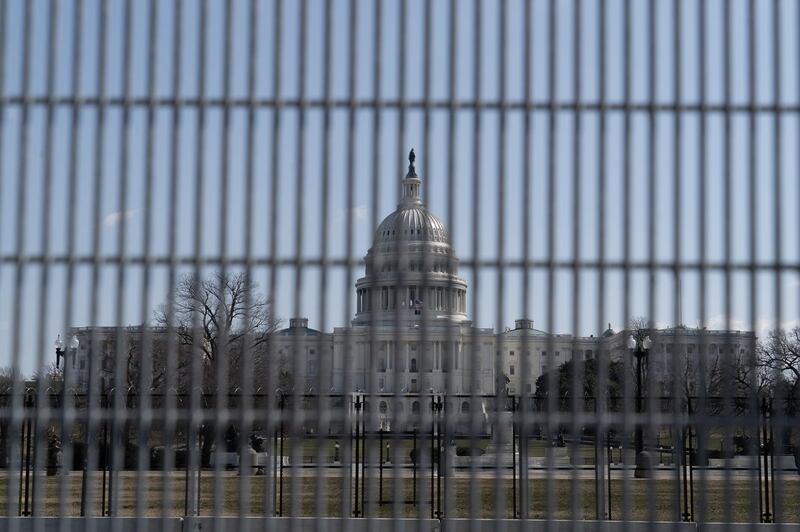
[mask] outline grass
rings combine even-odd
[[[530,480],[530,518],[591,519],[595,517],[594,480]],[[215,481],[212,472],[204,472],[201,484],[200,515],[209,515],[218,511],[223,515],[237,516],[243,508],[248,515],[264,515],[265,508],[269,509],[267,485],[263,476],[246,477],[244,496],[240,494],[239,476],[227,472]],[[674,481],[613,480],[612,485],[611,506],[613,518],[676,520]],[[728,484],[721,480],[707,480],[704,486],[695,483],[695,517],[699,518],[703,506],[706,521],[750,522],[758,519],[758,494],[751,480],[735,480]],[[119,515],[136,515],[138,511],[150,516],[184,515],[185,484],[183,475],[172,476],[169,492],[165,491],[164,479],[159,475],[148,475],[137,494],[136,474],[125,473],[119,477]],[[446,481],[453,504],[449,515],[456,517],[469,517],[471,509],[480,517],[496,517],[496,508],[501,508],[500,517],[512,517],[512,480],[501,480],[499,492],[494,479],[457,479]],[[343,482],[341,478],[295,478],[286,477],[283,486],[283,514],[342,516]],[[386,504],[378,505],[378,479],[368,479],[366,498],[369,515],[388,517],[394,515],[392,478],[384,479],[383,494]],[[800,500],[800,481],[783,481],[778,494],[782,504],[781,522],[800,522],[800,509],[795,501]],[[59,479],[55,477],[38,477],[39,482],[44,481],[43,507],[45,515],[59,515]],[[426,476],[418,493],[421,504],[399,504],[400,516],[429,516],[430,485]],[[74,474],[69,478],[66,505],[66,515],[80,515],[81,474]],[[411,501],[413,488],[411,479],[403,478],[398,481],[400,501]],[[96,514],[100,508],[100,478],[93,475],[91,510]],[[7,514],[7,481],[4,477],[0,485],[0,514]],[[476,488],[473,500],[469,495],[472,485]],[[577,506],[577,514],[573,510],[573,496]],[[705,495],[701,504],[700,492]]]
[[[311,438],[303,438],[300,442],[299,456],[303,462],[315,462],[318,455],[318,442]],[[551,447],[546,440],[530,439],[528,443],[528,457],[542,458],[547,456],[547,452]],[[583,464],[590,465],[595,464],[595,446],[588,444],[581,444],[578,448],[578,452]],[[344,442],[339,440],[322,439],[319,444],[322,449],[322,455],[326,461],[331,461],[335,453],[335,441],[339,441],[341,446]],[[404,439],[399,442],[394,441],[390,445],[401,445],[400,455],[402,463],[411,463],[410,454],[413,447],[412,439]],[[284,440],[284,455],[292,456],[293,442],[289,437]],[[487,438],[480,438],[475,440],[476,447],[485,450],[489,445],[491,440]],[[419,448],[430,449],[430,439],[420,438],[416,442]],[[573,454],[572,444],[568,444],[565,448],[557,448],[557,453],[562,452],[571,458]],[[663,463],[672,464],[671,454],[667,453],[657,454],[657,458],[663,459]],[[459,447],[470,447],[471,443],[469,439],[456,439],[455,444]],[[620,461],[619,450],[615,449],[611,452],[615,463]],[[387,439],[382,450],[382,456],[386,455],[385,445],[389,443]],[[390,448],[389,456],[394,456],[394,450]],[[607,452],[604,448],[602,452]]]

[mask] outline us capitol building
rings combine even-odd
[[[516,319],[514,327],[501,331],[475,327],[467,315],[468,285],[458,272],[459,262],[444,223],[425,207],[421,195],[422,181],[415,171],[412,149],[400,204],[377,226],[371,248],[366,253],[364,275],[355,282],[356,313],[349,327],[336,327],[332,333],[309,328],[308,318],[291,318],[288,327],[275,332],[270,341],[270,349],[299,369],[306,387],[300,394],[349,394],[361,392],[373,394],[379,419],[416,413],[428,394],[446,395],[449,408],[468,414],[470,406],[467,395],[493,395],[500,392],[523,397],[534,393],[537,377],[569,360],[621,359],[632,354],[627,345],[632,332],[627,330],[614,331],[610,326],[596,336],[578,337],[567,334],[553,334],[535,328],[532,319]],[[696,374],[697,360],[701,355],[728,363],[737,357],[750,355],[755,345],[755,335],[751,332],[697,329],[681,326],[645,331],[652,341],[647,370],[658,394],[671,395],[674,357],[681,357],[681,364],[689,364],[686,375]],[[107,359],[115,350],[116,327],[89,327],[72,329],[82,342],[75,366],[80,384],[88,381],[86,358],[91,333],[101,338],[101,355]]]
[[[596,336],[581,337],[565,334],[552,334],[535,328],[531,319],[515,319],[515,326],[501,331],[475,327],[467,315],[468,286],[457,270],[459,262],[443,222],[426,208],[421,195],[422,181],[415,171],[412,149],[400,205],[377,226],[371,248],[366,252],[364,276],[355,281],[356,313],[349,327],[335,328],[331,334],[310,328],[306,318],[296,318],[276,335],[275,346],[284,357],[299,354],[306,378],[306,392],[315,394],[321,381],[331,393],[367,392],[378,395],[378,416],[389,416],[393,408],[406,412],[419,410],[419,394],[442,394],[446,396],[507,394],[523,396],[533,394],[537,377],[569,360],[585,360],[597,357],[621,359],[632,354],[627,345],[632,331],[606,329]],[[755,335],[751,332],[710,330],[682,327],[647,330],[652,343],[648,370],[659,393],[671,394],[672,357],[679,356],[696,372],[698,354],[726,358],[745,356],[755,347]],[[457,400],[456,412],[469,412],[467,397]],[[522,376],[523,365],[530,374]]]

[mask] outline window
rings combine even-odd
[[[80,361],[80,369],[85,369],[86,365],[86,361],[83,357]]]
[[[515,353],[513,350],[509,352],[509,355],[513,357],[514,355],[515,357]]]
[[[559,357],[560,356],[560,352],[558,351],[556,351],[555,354],[556,357]]]
[[[529,382],[526,386],[527,389],[527,393],[531,393],[532,391],[532,386]]]
[[[410,391],[413,392],[418,392],[418,388],[417,379],[411,379]]]
[[[388,406],[386,401],[381,401],[379,404],[379,412],[382,414],[386,414],[388,410]]]
[[[417,414],[420,412],[420,405],[419,401],[414,401],[412,404],[412,413]]]
[[[463,401],[461,407],[461,412],[466,414],[470,412],[470,403],[467,401]]]
[[[510,375],[515,375],[515,367],[514,365],[510,365],[509,372]]]
[[[416,358],[412,358],[410,362],[410,372],[418,372],[417,361],[417,359]]]

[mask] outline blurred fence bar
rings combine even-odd
[[[800,3],[783,0],[0,0],[0,530],[539,530],[753,530],[800,523],[800,160]]]

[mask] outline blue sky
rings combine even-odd
[[[222,106],[205,107],[202,128],[197,106],[180,106],[174,145],[174,108],[132,106],[125,117],[121,105],[105,105],[100,123],[97,105],[80,105],[75,122],[71,105],[52,106],[21,104],[21,95],[46,96],[73,97],[74,59],[79,66],[78,95],[96,98],[101,80],[106,98],[125,97],[149,97],[151,53],[154,97],[173,98],[175,1],[158,1],[152,28],[148,1],[133,1],[127,20],[124,0],[107,2],[106,40],[100,46],[100,0],[83,0],[79,50],[73,49],[76,1],[54,2],[54,57],[49,58],[51,1],[31,0],[29,46],[24,46],[25,1],[8,0],[2,32],[2,119],[0,143],[0,297],[0,365],[18,361],[26,373],[51,356],[52,338],[67,325],[141,324],[164,299],[170,270],[164,265],[127,264],[120,281],[115,263],[102,260],[95,279],[91,260],[76,264],[70,284],[64,262],[42,265],[36,259],[17,271],[16,256],[117,257],[167,257],[170,253],[170,188],[174,179],[179,192],[174,211],[177,257],[244,257],[248,235],[251,256],[263,262],[274,248],[286,267],[253,269],[262,290],[274,299],[278,316],[306,315],[317,329],[346,325],[360,268],[329,267],[323,292],[321,269],[310,264],[297,276],[291,260],[326,258],[360,260],[368,249],[375,225],[396,206],[407,150],[414,146],[426,203],[448,226],[470,288],[470,314],[479,326],[502,328],[524,313],[543,329],[591,334],[609,321],[617,328],[630,316],[652,314],[658,324],[676,323],[676,287],[672,270],[658,269],[652,279],[646,270],[603,269],[605,296],[600,301],[598,269],[580,268],[578,306],[573,305],[573,269],[530,268],[527,298],[522,288],[523,269],[514,267],[498,270],[468,267],[472,259],[522,261],[527,235],[529,260],[581,261],[604,260],[619,264],[628,248],[630,259],[685,262],[782,264],[786,269],[777,280],[772,269],[735,269],[727,279],[721,268],[706,272],[703,313],[698,269],[681,269],[683,323],[764,329],[778,322],[792,324],[798,318],[800,242],[798,214],[798,83],[800,10],[794,1],[754,1],[755,59],[750,65],[749,1],[705,2],[705,69],[701,76],[698,3],[682,0],[676,57],[674,1],[654,1],[654,84],[651,95],[649,2],[598,1],[582,0],[578,29],[574,2],[531,1],[527,24],[522,0],[505,1],[503,28],[499,2],[478,2],[466,1],[447,2],[381,1],[379,18],[372,0],[338,1],[307,0],[282,2],[282,18],[276,21],[274,0],[256,0],[255,98],[319,101],[380,100],[416,102],[401,115],[396,106],[375,110],[363,105],[351,113],[345,105],[329,109],[326,133],[324,106],[284,106],[275,129],[272,105],[253,111],[253,151],[248,151],[248,108],[233,105],[226,129]],[[207,1],[206,56],[199,58],[200,1],[182,1],[178,97],[198,98],[202,62],[206,98],[230,98],[248,98],[250,1],[231,0],[228,71],[226,67],[226,2]],[[479,129],[474,109],[464,106],[454,112],[451,146],[447,107],[420,108],[428,87],[431,101],[485,102],[597,102],[600,96],[600,20],[606,21],[605,100],[614,103],[629,102],[673,105],[677,73],[682,105],[697,106],[702,79],[706,90],[705,136],[696,106],[677,115],[666,108],[655,112],[608,110],[602,135],[597,108],[578,113],[558,110],[551,119],[545,108],[529,112],[529,143],[525,145],[523,110],[482,109]],[[781,105],[794,106],[776,125],[773,111],[721,113],[721,104],[773,106],[777,88]],[[601,152],[605,171],[604,231],[601,236],[599,193]],[[449,85],[451,21],[455,21],[455,86]],[[201,190],[200,248],[195,247],[195,192]],[[70,151],[77,153],[73,204],[69,205]],[[280,27],[280,69],[274,62],[276,29]],[[626,70],[625,22],[629,21],[630,65]],[[325,8],[331,7],[331,36],[325,40]],[[377,96],[374,91],[376,53],[381,68]],[[679,161],[675,160],[676,115],[679,120]],[[475,46],[479,40],[481,61],[476,77]],[[575,64],[576,33],[580,35],[579,64]],[[355,64],[350,61],[350,37],[355,41]],[[755,280],[756,301],[750,299],[750,278]],[[575,94],[575,71],[580,73],[580,92]],[[525,94],[526,58],[531,85]],[[680,181],[681,196],[674,195],[676,174]],[[575,258],[574,229],[581,235]],[[426,16],[430,13],[430,39],[427,43]],[[752,65],[755,93],[748,89]],[[252,189],[246,186],[252,159]]]

